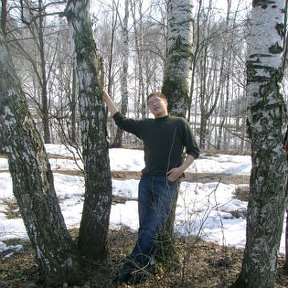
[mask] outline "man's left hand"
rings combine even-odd
[[[168,171],[166,175],[167,175],[167,179],[171,182],[175,182],[177,180],[181,177],[183,173],[181,169],[178,166],[177,168],[173,168],[169,171]]]

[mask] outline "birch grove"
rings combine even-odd
[[[82,275],[83,267],[79,255],[104,263],[109,256],[108,245],[109,220],[112,200],[112,185],[109,157],[109,141],[117,147],[142,148],[142,142],[122,131],[115,131],[113,124],[107,125],[106,113],[102,98],[102,90],[106,88],[124,115],[135,118],[149,117],[145,97],[153,91],[160,90],[168,97],[170,113],[187,118],[193,130],[202,152],[251,154],[252,164],[247,222],[247,240],[240,274],[231,288],[273,288],[277,272],[277,261],[279,244],[283,223],[286,199],[282,125],[287,122],[287,83],[284,64],[286,56],[286,20],[284,1],[276,0],[251,0],[252,7],[247,10],[242,1],[227,0],[225,8],[208,0],[179,0],[157,1],[115,0],[111,1],[85,0],[51,1],[10,1],[2,0],[1,5],[0,60],[0,150],[4,149],[8,157],[14,193],[41,271],[48,285],[76,284]],[[66,228],[54,188],[53,177],[43,143],[59,143],[68,142],[79,147],[84,168],[85,197],[77,247]],[[173,233],[174,212],[160,239],[168,242],[159,249],[165,265],[175,256]]]

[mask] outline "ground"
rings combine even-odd
[[[181,265],[178,269],[165,270],[159,266],[157,275],[152,277],[145,282],[136,286],[140,288],[145,287],[178,288],[191,287],[200,288],[222,288],[227,287],[235,281],[240,270],[243,250],[233,248],[221,247],[212,243],[204,242],[199,239],[191,238],[178,238],[176,242],[177,249]],[[83,287],[84,288],[111,288],[116,287],[112,282],[114,272],[118,262],[131,250],[137,236],[135,233],[131,233],[128,229],[123,228],[121,231],[109,231],[109,247],[110,251],[108,260],[105,265],[98,266],[92,263],[87,264],[90,272],[87,276],[87,280],[82,286],[73,286],[73,288]],[[26,242],[14,240],[8,244],[17,244],[22,243],[24,247],[23,251],[5,260],[0,260],[0,287],[11,288],[39,288],[43,287],[40,281],[40,277],[30,244]],[[275,288],[281,288],[288,287],[288,277],[284,272],[282,268],[283,264],[282,256],[279,260],[279,268]],[[123,285],[120,287],[135,287],[133,286]],[[65,283],[62,287],[69,287]],[[71,233],[77,233],[77,231],[71,231]]]
[[[177,252],[179,257],[179,265],[170,269],[165,269],[159,265],[157,274],[136,287],[182,288],[186,287],[193,288],[222,288],[229,287],[236,279],[241,267],[243,251],[232,247],[226,247],[203,241],[194,237],[189,238],[179,237],[176,241]],[[88,271],[87,280],[80,286],[73,286],[73,288],[110,288],[117,287],[112,282],[116,267],[120,260],[131,251],[137,237],[137,235],[125,227],[117,231],[109,231],[109,254],[107,262],[101,266],[87,262]],[[6,242],[10,245],[23,244],[23,250],[9,258],[5,259],[1,259],[3,255],[0,254],[0,287],[11,288],[41,288],[43,287],[32,249],[29,243],[22,240],[15,240]],[[227,184],[231,183],[238,184],[249,183],[249,176],[236,176],[201,174],[197,174],[197,181],[204,182],[220,181]],[[278,263],[278,271],[275,288],[281,288],[288,287],[288,277],[283,268],[284,259],[280,255]],[[141,175],[137,172],[113,172],[113,177],[123,179],[137,178]],[[195,175],[187,173],[185,176],[185,181],[195,181]],[[246,198],[247,191],[240,191],[238,197]],[[78,230],[73,230],[71,233],[73,237],[77,237]],[[68,284],[64,284],[62,288],[68,288]],[[122,285],[121,287],[134,287],[132,286]]]

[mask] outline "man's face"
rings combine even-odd
[[[148,100],[148,106],[151,112],[154,116],[156,118],[164,117],[164,116],[168,115],[168,104],[166,100],[156,95],[155,96],[151,96]]]

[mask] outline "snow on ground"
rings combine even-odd
[[[207,240],[223,245],[244,248],[245,244],[245,238],[246,220],[244,216],[248,203],[234,198],[234,193],[237,185],[228,185],[216,182],[206,183],[191,183],[185,181],[181,183],[176,213],[175,232],[184,235],[198,235]],[[79,226],[83,204],[84,186],[84,177],[58,174],[57,169],[79,169],[82,165],[79,159],[75,162],[71,157],[67,159],[58,159],[50,158],[51,167],[54,172],[55,188],[66,224],[70,228]],[[112,194],[128,198],[125,204],[113,204],[110,219],[110,229],[116,229],[124,225],[134,230],[138,230],[137,197],[137,189],[139,180],[120,180],[112,179]],[[7,219],[5,215],[6,201],[13,201],[12,182],[10,174],[7,170],[8,164],[6,159],[0,158],[0,181],[0,251],[12,248],[6,246],[2,241],[15,238],[28,239],[27,234],[21,218],[13,219]],[[251,168],[251,160],[250,156],[217,155],[219,156],[200,156],[187,171],[194,173],[220,173],[232,175],[249,175]],[[111,171],[141,171],[144,165],[143,151],[128,149],[109,149]],[[71,152],[67,150],[65,146],[48,144],[45,149],[52,155],[71,156]],[[284,228],[283,233],[280,252],[284,254]],[[237,211],[238,218],[233,217]],[[249,186],[243,182],[242,186]]]

